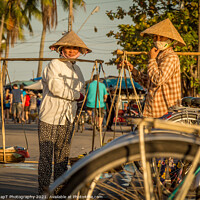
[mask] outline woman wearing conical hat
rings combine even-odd
[[[43,72],[42,80],[43,88],[43,96],[40,108],[38,129],[39,143],[39,149],[40,153],[38,170],[39,194],[43,193],[45,189],[49,187],[52,170],[52,159],[54,156],[54,181],[67,170],[70,143],[74,127],[74,123],[77,107],[77,102],[83,101],[84,95],[84,79],[81,70],[74,62],[66,61],[62,61],[58,59],[53,59],[46,67]],[[74,59],[78,58],[81,54],[85,54],[91,51],[77,35],[72,31],[70,31],[54,44],[50,46],[50,49],[57,51],[62,58]]]
[[[142,32],[140,36],[153,36],[154,42],[155,47],[152,48],[149,53],[148,69],[147,74],[147,83],[145,87],[149,90],[148,91],[143,112],[143,117],[150,117],[157,118],[161,117],[166,114],[171,107],[175,106],[180,104],[181,98],[181,87],[180,68],[180,64],[179,59],[177,55],[173,50],[173,45],[185,46],[185,43],[178,32],[168,18]],[[134,68],[131,63],[127,62],[125,67],[129,66],[133,76],[136,80],[139,76],[139,81],[144,84],[144,79],[145,75]]]

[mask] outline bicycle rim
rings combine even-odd
[[[109,144],[77,162],[72,168],[53,183],[50,187],[50,193],[51,193],[62,184],[65,184],[59,194],[63,195],[67,198],[74,198],[78,199],[77,194],[79,194],[80,199],[91,199],[89,197],[101,199],[145,199],[144,182],[142,175],[138,172],[134,166],[134,161],[140,160],[139,140],[138,136],[126,135]],[[145,140],[146,156],[148,160],[164,157],[171,157],[185,161],[193,161],[200,144],[199,138],[192,136],[187,136],[162,132],[159,133],[151,134],[145,136]],[[163,188],[159,189],[160,185],[154,182],[154,193],[156,199],[166,199],[167,195],[163,192]],[[151,175],[160,179],[160,175],[155,173]],[[187,195],[191,200],[191,195],[196,196],[191,192]]]
[[[200,114],[192,112],[184,112],[182,113],[178,113],[174,114],[169,118],[167,120],[175,122],[178,122],[188,124],[200,124]]]

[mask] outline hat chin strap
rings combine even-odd
[[[62,51],[62,54],[61,54],[64,58],[75,59],[79,57],[80,56],[80,52],[79,52],[75,55],[71,57],[67,55]]]

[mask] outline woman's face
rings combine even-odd
[[[74,57],[79,54],[79,47],[63,47],[62,50],[65,55],[70,58]]]

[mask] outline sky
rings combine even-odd
[[[107,17],[106,12],[111,10],[116,11],[118,6],[121,6],[124,10],[129,10],[129,8],[132,4],[133,0],[85,0],[86,4],[86,11],[80,8],[74,11],[74,20],[72,28],[75,33],[77,32],[86,19],[90,16],[86,23],[79,32],[78,35],[84,42],[84,43],[93,51],[85,56],[78,57],[81,59],[92,60],[100,59],[104,61],[105,64],[107,62],[113,57],[112,52],[118,49],[123,49],[117,45],[117,41],[113,38],[109,38],[105,35],[111,30],[117,33],[118,29],[118,24],[132,24],[131,17],[126,17],[122,20],[116,20],[112,21]],[[17,44],[15,44],[14,48],[10,48],[9,58],[35,58],[39,57],[40,40],[41,36],[42,28],[42,24],[34,19],[32,23],[34,35],[30,36],[28,32],[25,32],[26,40],[22,42],[23,41],[17,41]],[[47,33],[45,43],[44,54],[44,58],[57,58],[58,56],[57,52],[49,50],[49,46],[61,38],[63,32],[68,30],[68,12],[64,12],[58,0],[58,24],[56,28]],[[24,61],[9,61],[8,64],[8,72],[12,82],[16,80],[29,80],[33,78],[36,78],[37,74],[38,62],[34,61],[30,62]],[[86,81],[90,79],[93,66],[93,63],[77,62],[77,63],[80,68]],[[118,71],[114,65],[110,65],[103,64],[103,67],[107,76],[112,75],[118,75]],[[90,14],[96,6],[100,6],[100,10],[92,15]],[[43,62],[43,70],[48,63],[48,62]],[[95,26],[97,28],[98,32],[93,31]],[[101,78],[103,75],[101,72]]]

